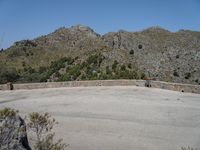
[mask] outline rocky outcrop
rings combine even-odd
[[[25,122],[21,117],[17,115],[18,116],[13,116],[7,117],[4,119],[0,120],[0,149],[3,150],[31,150],[28,140],[26,130],[26,126]]]
[[[109,33],[103,36],[103,39],[108,46],[112,48],[111,55],[113,59],[120,60],[120,63],[125,64],[129,63],[137,65],[140,70],[144,71],[146,75],[158,80],[170,82],[200,84],[200,54],[200,32],[187,31],[183,30],[176,32],[170,32],[164,29],[157,27],[152,27],[145,30],[138,32],[129,32],[121,30],[116,32]],[[124,58],[118,58],[120,54]]]

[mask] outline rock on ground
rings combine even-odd
[[[16,116],[8,117],[4,118],[6,119],[0,120],[0,149],[3,150],[31,150],[31,148],[30,148],[27,136],[26,127],[25,121],[18,115]]]

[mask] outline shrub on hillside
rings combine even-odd
[[[146,79],[146,77],[145,73],[141,73],[141,77],[140,78],[144,80]]]
[[[38,70],[39,73],[41,74],[47,71],[48,68],[44,66],[40,66]]]
[[[124,65],[122,65],[121,68],[122,71],[125,71],[126,70],[126,66]]]
[[[87,63],[90,64],[97,64],[98,60],[98,55],[92,55],[87,59]]]
[[[74,80],[76,80],[81,73],[80,70],[81,66],[77,64],[78,65],[75,65],[68,70],[67,73],[68,74],[73,77]]]
[[[104,57],[100,54],[97,54],[89,56],[85,63],[87,63],[85,65],[86,67],[90,66],[97,67],[95,68],[99,67],[100,67],[100,66],[103,61]]]
[[[129,63],[128,66],[129,69],[133,68],[132,67],[131,63]]]
[[[65,57],[63,58],[62,58],[56,61],[51,62],[50,68],[52,69],[52,72],[54,72],[64,67],[65,67],[66,57]]]
[[[58,80],[59,81],[71,81],[72,80],[71,76],[67,75],[69,74],[63,74],[65,75],[61,75]]]
[[[175,77],[179,77],[179,75],[177,71],[175,69],[173,73],[173,74]]]
[[[9,82],[16,82],[19,77],[20,77],[18,73],[15,68],[6,68],[2,67],[1,69],[0,67],[0,83],[3,84]]]
[[[117,60],[116,59],[113,63],[112,68],[114,70],[117,68],[118,64],[119,64]]]
[[[129,54],[132,55],[134,54],[134,50],[130,50]]]
[[[140,43],[138,46],[139,49],[142,49],[143,47]]]
[[[191,77],[191,72],[190,74],[189,72],[185,74],[185,79],[190,79]]]

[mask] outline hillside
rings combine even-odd
[[[18,82],[36,82],[57,81],[80,80],[111,79],[138,79],[148,77],[158,80],[183,83],[200,84],[200,32],[185,30],[181,30],[177,32],[171,32],[158,27],[152,27],[139,32],[130,32],[122,30],[108,33],[102,36],[94,32],[91,28],[80,25],[69,28],[60,28],[50,34],[31,40],[27,40],[16,42],[9,48],[0,52],[0,83],[6,83],[7,81]]]

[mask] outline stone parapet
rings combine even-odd
[[[54,82],[36,83],[16,84],[13,84],[13,88],[14,90],[27,89],[33,89],[50,88],[69,87],[79,87],[98,86],[134,86],[145,87],[146,83],[146,80],[91,80],[89,81],[76,81],[58,82]],[[170,90],[183,92],[196,93],[200,94],[200,85],[182,84],[178,83],[174,83],[158,81],[148,81],[150,85],[152,86],[148,88],[157,88]],[[6,84],[4,85],[0,85],[0,90],[10,90],[9,88]]]

